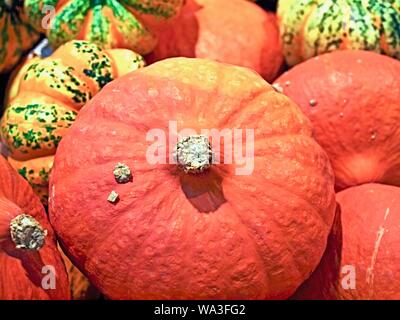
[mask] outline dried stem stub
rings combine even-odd
[[[177,143],[175,153],[175,158],[179,166],[184,172],[194,174],[203,172],[208,169],[209,169],[212,163],[212,150],[211,145],[209,140],[206,136],[202,135],[192,135],[182,139]]]
[[[131,170],[130,169],[126,164],[122,163],[117,163],[113,171],[114,175],[116,181],[121,184],[129,182],[132,178]]]
[[[43,247],[47,233],[47,230],[43,229],[43,228],[36,219],[29,215],[25,214],[21,214],[11,220],[10,225],[10,232],[12,241],[15,243],[17,249],[39,250]]]

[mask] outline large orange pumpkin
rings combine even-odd
[[[101,90],[105,84],[126,73],[144,65],[142,57],[130,50],[122,49],[103,50],[95,44],[84,41],[72,41],[62,46],[49,57],[45,58],[34,57],[25,64],[16,75],[10,86],[6,108],[1,123],[1,135],[10,152],[8,159],[12,166],[31,183],[36,193],[42,198],[43,203],[47,203],[48,191],[48,178],[57,146],[62,137],[74,121],[81,107],[90,99]]]
[[[309,60],[293,68],[276,80],[275,87],[294,100],[313,123],[315,138],[328,154],[334,168],[336,179],[336,186],[338,190],[355,185],[372,181],[390,184],[400,185],[400,131],[398,130],[400,114],[400,62],[391,58],[371,52],[361,51],[340,51],[326,54]]]
[[[66,271],[60,255],[57,249],[55,236],[40,201],[33,192],[28,183],[13,170],[4,158],[0,154],[0,300],[31,299],[69,299],[70,295]]]
[[[148,62],[158,61],[166,58],[183,56],[187,57],[208,58],[223,62],[251,68],[259,73],[268,81],[273,81],[281,69],[284,60],[279,38],[279,33],[275,15],[267,12],[255,4],[242,0],[188,0],[182,9],[180,15],[162,25],[149,21],[148,25],[159,38],[159,42],[152,54],[148,55]]]
[[[365,184],[363,185],[349,188],[338,193],[337,198],[339,205],[338,215],[332,232],[329,238],[327,249],[318,268],[296,293],[293,298],[298,299],[380,299],[384,300],[393,299],[400,300],[400,281],[398,276],[400,272],[400,254],[398,249],[400,242],[400,187],[377,184]]]
[[[251,70],[203,59],[171,58],[131,73],[110,83],[82,109],[80,115],[59,146],[50,183],[50,217],[62,244],[71,259],[106,296],[112,299],[147,299],[286,298],[310,275],[322,256],[334,214],[333,174],[326,154],[312,138],[310,123],[293,102],[277,92],[257,74]],[[212,139],[203,129],[220,129],[225,138],[218,144],[218,135],[212,134]],[[246,149],[246,167],[236,156]],[[192,127],[192,132],[173,133],[175,124],[178,130]],[[229,161],[229,149],[235,154],[234,161]],[[165,147],[164,134],[172,145]],[[254,158],[250,152],[254,140]]]

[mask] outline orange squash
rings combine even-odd
[[[292,299],[316,299],[365,300],[369,299],[378,300],[400,300],[400,281],[397,276],[400,272],[400,256],[398,247],[400,243],[400,187],[377,184],[365,184],[346,189],[337,194],[338,208],[337,219],[328,241],[327,249],[317,269],[313,274],[299,289]]]
[[[202,59],[172,58],[154,64],[113,81],[82,109],[77,120],[60,143],[51,177],[49,211],[51,221],[67,254],[97,288],[111,299],[281,299],[289,297],[314,269],[322,256],[333,219],[335,206],[333,174],[326,154],[314,140],[310,123],[291,100],[276,91],[256,73],[248,69]],[[226,130],[219,149],[217,136],[204,133],[206,129]],[[238,159],[238,153],[246,149],[245,164]],[[236,155],[230,162],[228,148]],[[178,132],[185,128],[191,128],[192,132]],[[229,138],[229,132],[237,132]]]
[[[104,50],[94,44],[84,41],[71,41],[58,49],[50,57],[42,59],[37,56],[28,61],[16,75],[10,87],[6,109],[1,122],[1,135],[10,153],[8,159],[11,165],[21,173],[31,184],[44,203],[47,203],[48,190],[48,177],[52,166],[54,153],[62,137],[74,121],[81,107],[102,89],[104,85],[116,78],[128,72],[144,66],[143,58],[132,51],[125,49]]]
[[[186,57],[209,58],[217,61],[250,68],[258,72],[268,81],[273,81],[281,70],[284,61],[275,14],[266,12],[256,4],[243,0],[188,0],[177,17],[161,25],[151,18],[147,18],[149,27],[159,38],[158,44],[152,53],[146,59],[149,63],[171,57]]]
[[[56,238],[47,218],[45,210],[27,182],[14,171],[0,154],[0,278],[0,300],[26,300],[69,299],[70,297],[67,274],[56,244]]]
[[[400,133],[398,129],[400,114],[400,61],[371,52],[363,51],[337,51],[314,58],[296,66],[276,80],[275,87],[296,102],[313,123],[315,138],[328,154],[332,163],[335,173],[337,190],[368,182],[377,182],[396,185],[400,185]]]

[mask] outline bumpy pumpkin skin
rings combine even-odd
[[[353,0],[281,0],[278,6],[278,13],[284,54],[289,65],[294,65],[309,58],[329,51],[351,49],[375,51],[395,58],[400,59],[400,0],[369,0],[365,1]]]
[[[279,38],[279,33],[275,15],[267,12],[255,4],[240,0],[188,0],[182,10],[180,15],[161,26],[155,22],[148,21],[149,27],[158,35],[159,41],[152,54],[146,59],[149,63],[172,57],[209,58],[218,61],[250,68],[258,72],[268,81],[273,81],[281,69],[284,60]]]
[[[293,102],[277,92],[252,70],[202,59],[170,58],[129,74],[111,83],[83,108],[77,120],[59,146],[50,182],[50,217],[64,248],[75,263],[106,296],[112,299],[286,299],[310,274],[321,258],[334,215],[333,176],[326,153],[313,141],[310,123]],[[195,130],[231,128],[254,129],[255,141],[254,171],[249,175],[235,175],[238,164],[214,164],[202,174],[187,174],[174,164],[151,164],[145,159],[150,143],[145,139],[149,129],[158,128],[166,130],[170,120],[178,120],[178,129],[191,128]],[[113,174],[114,167],[119,161],[131,167],[133,178],[127,183],[118,185]],[[113,189],[121,196],[116,204],[106,200]]]
[[[54,233],[47,218],[46,213],[38,198],[34,193],[28,183],[14,171],[4,158],[0,155],[0,267],[0,300],[28,300],[69,299],[70,297],[67,274],[61,256],[58,252]],[[9,234],[9,229],[10,219],[23,213],[28,214],[35,218],[47,232],[44,245],[41,249],[37,251],[25,249],[17,249]],[[44,274],[41,269],[45,266],[53,266],[56,273],[55,289],[42,289],[42,279],[50,273],[44,269]]]
[[[340,218],[335,225],[334,232],[329,239],[327,250],[318,268],[296,293],[293,298],[298,299],[336,299],[353,300],[357,299],[396,300],[400,299],[399,289],[400,285],[398,275],[400,271],[399,263],[400,257],[398,246],[400,239],[400,227],[398,222],[400,218],[400,188],[381,184],[364,184],[364,185],[352,187],[338,193],[337,198],[340,210]],[[346,266],[353,266],[355,271],[355,288],[349,288],[349,272]]]
[[[0,2],[0,73],[6,72],[13,68],[19,61],[23,53],[31,47],[38,40],[39,35],[29,23],[28,24],[27,18],[23,11],[22,1],[18,0],[4,0]]]
[[[334,168],[336,179],[336,186],[338,190],[351,186],[369,182],[378,182],[396,185],[400,185],[400,134],[398,127],[400,116],[400,62],[391,58],[371,52],[363,51],[338,51],[313,58],[293,68],[276,80],[275,85],[298,104],[314,125],[314,135],[319,144],[326,150]]]
[[[139,13],[154,16],[159,20],[161,18],[169,18],[177,14],[182,6],[183,0],[115,0],[111,1],[105,0],[70,0],[66,1],[54,0],[25,0],[25,9],[31,20],[38,30],[45,32],[52,46],[56,48],[65,42],[76,39],[81,40],[86,40],[90,42],[95,43],[104,48],[126,48],[142,54],[147,54],[153,49],[157,41],[153,34],[145,27],[138,17]],[[53,17],[51,27],[43,28],[43,22],[48,20],[42,10],[47,6],[51,6],[56,9]]]
[[[64,45],[54,52],[50,57],[42,59],[36,57],[28,61],[21,69],[10,86],[8,102],[1,123],[1,135],[10,152],[9,160],[12,166],[29,181],[42,200],[46,205],[48,194],[48,177],[52,166],[54,153],[61,139],[74,121],[81,107],[102,89],[105,84],[122,75],[143,66],[144,62],[142,57],[132,51],[125,49],[102,50],[97,45],[84,41],[73,41]]]

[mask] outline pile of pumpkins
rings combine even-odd
[[[256,1],[238,0],[164,0],[112,1],[5,0],[0,3],[0,73],[8,79],[1,103],[3,107],[0,129],[0,299],[156,299],[400,299],[400,198],[400,0],[368,0],[364,1],[306,0]],[[225,151],[231,149],[236,159],[251,146],[251,171],[242,171],[247,162],[229,161]],[[219,149],[202,130],[236,133],[221,140]],[[246,132],[245,147],[237,149],[237,131]],[[30,50],[41,40],[50,50]]]

